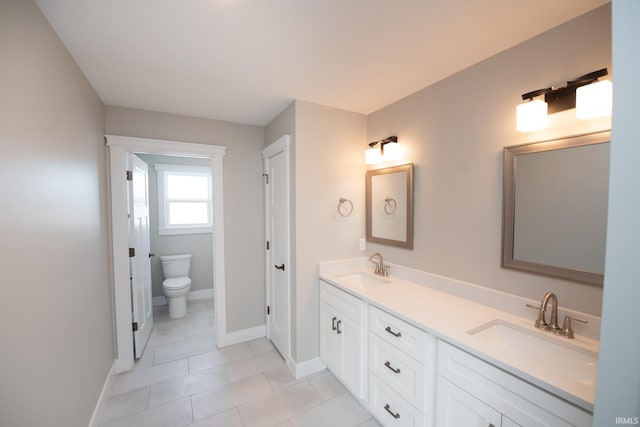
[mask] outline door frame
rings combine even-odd
[[[287,343],[284,356],[288,368],[295,376],[295,363],[291,355],[292,327],[291,292],[292,272],[293,266],[291,262],[291,222],[290,201],[291,197],[290,176],[291,165],[290,160],[291,135],[284,135],[262,150],[263,164],[263,173],[267,174],[268,159],[281,152],[284,154],[285,174],[284,173],[285,187],[285,215],[287,227],[285,233],[287,243],[285,253],[285,264],[288,268],[285,270],[286,292],[288,300],[287,303],[287,317],[289,321]],[[271,259],[271,253],[265,248],[265,287],[266,305],[270,307],[272,296],[270,292],[271,285],[272,287],[270,270],[273,263]],[[265,180],[264,187],[264,199],[265,207],[264,211],[265,233],[265,240],[270,241],[272,237],[270,235],[269,218],[270,212],[267,195],[268,187],[267,180]],[[267,339],[271,336],[269,319],[265,317]]]
[[[105,140],[109,153],[109,183],[111,210],[111,230],[112,270],[116,349],[116,372],[120,373],[132,369],[134,360],[133,349],[131,303],[128,246],[128,234],[127,183],[126,178],[127,158],[130,153],[141,153],[197,157],[211,159],[213,201],[212,199],[213,230],[214,309],[217,346],[222,347],[228,341],[226,329],[226,293],[224,259],[223,175],[223,160],[227,147],[223,146],[112,135],[105,135]]]

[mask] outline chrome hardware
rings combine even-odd
[[[557,315],[558,301],[556,295],[553,293],[549,292],[545,294],[539,307],[534,306],[529,304],[526,304],[527,307],[537,309],[538,311],[538,317],[535,323],[535,327],[540,329],[553,331],[552,332],[560,335],[560,328],[557,323]],[[546,322],[545,315],[547,307],[549,300],[551,300],[552,304],[551,318],[549,323]]]
[[[543,311],[543,316],[546,309],[550,299],[552,303],[552,308],[550,321],[545,330],[549,330],[556,334],[561,334],[560,328],[557,323],[557,317],[558,301],[556,295],[553,293],[549,292],[545,294],[540,307],[540,310]]]
[[[570,339],[576,337],[572,328],[572,319],[583,323],[588,323],[587,320],[575,317],[570,315],[566,315],[564,321],[562,329],[558,326],[557,319],[558,301],[556,295],[553,293],[549,292],[544,295],[542,302],[539,307],[530,304],[526,304],[527,307],[537,309],[538,311],[538,317],[535,323],[535,327],[541,329],[552,332],[557,335],[563,336]],[[551,317],[548,325],[545,318],[547,306],[550,299],[552,304]]]
[[[374,272],[374,274],[385,277],[388,277],[389,266],[388,265],[384,265],[383,260],[383,258],[381,254],[377,252],[374,253],[369,256],[369,262],[373,262],[376,266]],[[374,257],[378,257],[378,261],[373,261]]]
[[[535,323],[535,327],[541,329],[545,329],[547,328],[547,324],[545,318],[545,312],[541,307],[535,306],[528,304],[526,304],[527,307],[532,308],[538,310],[538,317]]]
[[[393,332],[390,327],[391,326],[387,326],[384,330],[398,338],[402,336],[403,335],[399,332]]]
[[[400,418],[400,414],[399,413],[395,413],[391,411],[389,403],[384,406],[384,409],[396,419]]]
[[[333,331],[336,331],[337,327],[336,329],[336,322],[337,318],[335,317],[333,317],[332,320],[332,327]]]
[[[573,332],[572,325],[572,319],[586,324],[588,321],[584,319],[579,318],[569,315],[565,315],[563,326],[561,330],[561,335],[562,335],[567,338],[571,339],[575,337],[574,330]]]
[[[342,332],[340,328],[340,326],[342,322],[343,321],[339,320],[337,322],[337,334],[341,334]]]
[[[393,368],[388,360],[384,363],[384,367],[385,366],[392,371],[397,374],[401,373],[401,370],[398,368]]]

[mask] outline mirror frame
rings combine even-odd
[[[518,155],[563,149],[597,144],[610,143],[611,139],[610,131],[568,137],[565,138],[505,147],[503,153],[504,158],[503,165],[503,222],[501,267],[520,270],[568,280],[603,286],[604,274],[519,260],[513,258],[514,248],[515,200],[515,157]]]
[[[414,227],[413,220],[414,216],[413,195],[413,163],[402,165],[389,167],[366,171],[366,235],[367,241],[405,248],[409,249],[413,249],[413,241]],[[407,193],[406,198],[407,202],[406,237],[406,241],[388,239],[372,235],[372,178],[375,176],[389,174],[400,172],[406,172],[407,178]]]

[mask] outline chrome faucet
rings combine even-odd
[[[369,262],[373,262],[376,266],[374,272],[374,274],[379,275],[384,277],[388,277],[388,273],[389,267],[388,265],[384,265],[383,260],[383,258],[381,254],[377,252],[374,253],[369,256]],[[378,262],[374,261],[374,257],[378,257]]]
[[[544,320],[544,315],[546,311],[549,300],[551,300],[552,304],[551,318],[549,324],[545,325],[544,329],[550,330],[554,333],[559,334],[561,330],[557,323],[557,319],[558,301],[557,296],[553,293],[549,292],[545,294],[541,303],[540,310],[543,316],[543,322]]]
[[[539,307],[534,306],[527,304],[528,307],[538,309],[538,317],[535,323],[535,327],[541,329],[549,331],[557,335],[563,336],[567,338],[574,338],[575,335],[573,330],[571,321],[572,319],[583,323],[587,323],[587,320],[582,319],[569,315],[565,315],[564,324],[562,328],[560,328],[557,322],[558,314],[558,300],[556,295],[551,292],[547,292],[544,296]],[[550,299],[552,304],[551,315],[549,323],[547,325],[545,313]]]

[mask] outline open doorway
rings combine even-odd
[[[115,318],[117,347],[116,364],[116,372],[122,372],[132,368],[134,360],[134,352],[132,334],[133,326],[131,280],[129,262],[130,233],[127,188],[127,172],[131,155],[136,154],[152,156],[175,156],[185,158],[196,158],[205,163],[204,167],[210,169],[212,186],[211,209],[211,258],[207,261],[212,268],[214,320],[217,345],[224,346],[226,334],[224,251],[222,160],[227,147],[169,141],[108,135],[106,139],[109,148],[113,266]],[[195,296],[209,297],[208,290]],[[162,302],[159,297],[156,302]]]

